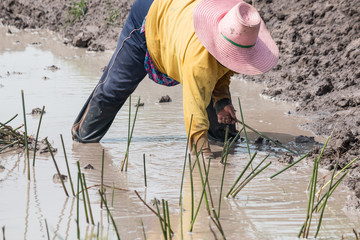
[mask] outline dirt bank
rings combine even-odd
[[[330,2],[323,0],[290,0],[256,0],[254,4],[259,11],[265,21],[280,49],[280,58],[279,63],[275,69],[267,74],[256,77],[246,78],[253,81],[264,81],[267,87],[262,94],[278,99],[296,102],[298,106],[293,114],[300,114],[308,116],[310,120],[304,127],[319,135],[328,135],[335,130],[322,165],[332,169],[337,161],[341,168],[360,154],[360,137],[359,133],[360,125],[360,70],[359,66],[360,54],[360,1],[334,0]],[[0,20],[5,25],[13,25],[20,29],[29,28],[46,28],[60,33],[65,38],[64,43],[95,50],[114,49],[117,39],[133,1],[93,0],[65,0],[61,1],[39,0],[28,1],[24,0],[2,0],[0,4]],[[356,162],[349,175],[348,186],[355,191],[357,198],[353,199],[352,205],[360,209],[360,165]]]

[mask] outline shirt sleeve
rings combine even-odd
[[[209,104],[216,84],[219,78],[219,69],[217,61],[201,46],[194,48],[192,52],[185,61],[183,68],[183,78],[182,82],[183,86],[183,105],[185,125],[188,133],[190,127],[191,117],[192,115],[192,121],[190,133],[190,148],[202,138],[207,138],[207,133],[209,126],[209,122],[206,109]]]
[[[224,107],[230,104],[231,104],[231,99],[229,89],[231,75],[235,74],[231,71],[229,71],[223,75],[217,82],[215,86],[214,90],[212,94],[212,98],[214,103],[214,106],[216,113],[220,112]]]

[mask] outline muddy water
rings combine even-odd
[[[130,151],[129,169],[126,173],[119,171],[126,147],[127,136],[128,102],[118,115],[108,133],[100,144],[81,144],[72,142],[70,134],[71,125],[81,107],[96,83],[111,53],[92,53],[64,46],[55,35],[45,32],[19,32],[7,33],[7,28],[0,28],[0,96],[1,102],[0,121],[5,122],[13,116],[20,114],[11,124],[16,126],[22,124],[21,88],[25,93],[27,113],[36,107],[47,106],[39,136],[48,138],[59,150],[55,156],[62,172],[67,174],[59,134],[63,134],[73,179],[77,173],[76,160],[83,167],[91,163],[95,170],[84,170],[88,186],[100,183],[102,149],[105,149],[105,184],[129,190],[127,191],[115,190],[112,202],[112,188],[107,187],[107,198],[122,239],[143,239],[142,220],[147,239],[162,239],[159,221],[134,194],[135,189],[152,208],[151,199],[168,199],[175,239],[181,239],[179,195],[186,139],[182,113],[182,100],[181,86],[170,88],[159,86],[146,79],[139,86],[132,98],[133,106],[139,96],[145,105],[140,107]],[[6,168],[0,174],[0,226],[5,226],[6,239],[47,239],[45,221],[47,220],[51,239],[76,239],[76,201],[74,197],[66,198],[60,183],[52,179],[56,171],[49,154],[42,154],[36,157],[35,168],[31,167],[31,181],[27,180],[24,152],[13,151],[0,155],[0,164]],[[303,163],[271,181],[267,178],[283,167],[274,161],[277,155],[271,152],[272,165],[263,173],[256,178],[234,199],[222,199],[221,220],[227,239],[295,239],[304,220],[307,203],[306,186],[309,180],[311,170]],[[253,127],[285,142],[292,141],[295,135],[312,135],[296,127],[304,120],[284,114],[294,107],[284,103],[268,101],[259,96],[262,86],[235,79],[231,85],[233,101],[237,103],[237,97],[241,97],[246,121]],[[325,239],[352,239],[352,228],[360,229],[359,218],[343,210],[344,202],[349,193],[340,188],[329,201],[320,236]],[[191,208],[190,179],[187,171],[184,184],[184,239],[221,239],[219,232],[209,219],[203,205],[192,234],[188,233]],[[89,191],[95,226],[86,224],[82,201],[80,201],[80,233],[82,239],[101,236],[105,239],[115,239],[116,235],[103,210],[99,208],[99,196],[95,187]],[[245,143],[238,143],[229,156],[223,192],[228,190],[248,161]],[[210,183],[215,206],[218,204],[222,167],[216,160],[211,162]],[[27,115],[29,133],[35,135],[39,117]],[[194,179],[195,194],[198,201],[201,190],[200,176],[195,172]],[[143,153],[146,158],[148,188],[144,188],[143,165]],[[157,104],[158,97],[167,94],[173,99],[172,103]],[[268,153],[259,150],[256,164]],[[47,69],[51,64],[60,68],[55,71]],[[260,149],[252,144],[250,149],[253,153]],[[222,150],[220,146],[212,146],[216,153]],[[70,183],[66,180],[67,189],[71,195]],[[329,174],[324,171],[321,175]]]

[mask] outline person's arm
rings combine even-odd
[[[229,90],[230,80],[231,76],[234,74],[232,71],[228,71],[227,73],[218,80],[216,84],[213,92],[212,95],[215,110],[218,117],[218,122],[226,124],[235,123],[236,118],[235,115],[234,109],[231,102]]]

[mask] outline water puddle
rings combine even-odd
[[[62,174],[67,174],[59,133],[63,135],[73,180],[77,173],[76,162],[79,161],[89,186],[100,184],[102,149],[105,149],[104,182],[107,186],[107,199],[122,239],[144,239],[141,221],[148,239],[162,239],[162,233],[158,219],[137,197],[134,190],[152,207],[151,201],[155,198],[168,200],[172,227],[175,234],[174,239],[181,239],[179,195],[186,141],[182,107],[182,93],[181,86],[169,88],[160,86],[145,78],[133,95],[133,106],[139,96],[145,107],[140,107],[130,151],[128,172],[121,172],[120,167],[126,148],[127,141],[128,103],[120,111],[108,133],[100,144],[81,144],[72,142],[70,132],[71,126],[80,109],[95,85],[112,53],[91,53],[63,45],[54,34],[46,32],[16,32],[10,35],[3,26],[0,30],[0,96],[1,102],[0,121],[5,122],[16,114],[20,115],[12,122],[12,126],[19,126],[23,121],[21,99],[21,89],[25,91],[26,109],[29,113],[33,108],[46,106],[40,133],[41,138],[47,137],[58,150],[55,156]],[[49,153],[38,155],[28,182],[24,153],[17,150],[0,154],[0,164],[6,168],[0,174],[0,227],[5,226],[6,239],[47,239],[45,219],[49,225],[50,239],[75,239],[77,235],[76,214],[77,203],[75,197],[66,198],[60,183],[52,180],[56,171]],[[245,187],[235,199],[222,199],[221,222],[227,239],[295,239],[305,218],[307,203],[306,189],[312,171],[304,162],[272,180],[268,177],[284,167],[275,160],[275,153],[271,153],[272,165]],[[286,103],[269,101],[258,96],[263,86],[235,79],[231,86],[233,101],[237,104],[237,97],[241,97],[246,122],[251,126],[286,143],[294,140],[294,136],[312,134],[297,128],[303,119],[285,114],[294,107]],[[319,236],[324,239],[335,238],[353,239],[352,229],[360,229],[359,216],[348,216],[343,210],[345,199],[349,193],[339,188],[329,201]],[[97,234],[105,239],[115,239],[116,235],[104,209],[100,209],[100,198],[96,187],[89,189],[95,225],[87,225],[80,200],[80,234],[82,239],[96,239]],[[189,174],[187,170],[184,183],[184,206],[183,219],[184,239],[221,239],[221,235],[208,218],[204,204],[201,208],[192,234],[187,233],[189,228],[191,193]],[[227,192],[248,161],[248,156],[245,143],[237,143],[229,156],[223,193]],[[216,160],[211,163],[209,179],[216,210],[223,167]],[[27,115],[29,135],[36,134],[39,116]],[[202,188],[199,176],[195,170],[194,181],[195,195],[198,202]],[[173,102],[162,104],[156,103],[162,95],[169,95]],[[144,188],[143,163],[145,153],[148,187]],[[260,150],[254,164],[260,162],[267,153]],[[112,185],[129,191],[115,190],[112,199]],[[311,236],[315,230],[318,219],[316,214]],[[252,144],[251,149],[252,153],[260,149]],[[94,166],[93,170],[83,169],[88,164]],[[67,189],[71,195],[70,183],[66,180]],[[215,151],[221,151],[221,146],[214,146]],[[60,69],[48,69],[54,65]],[[329,174],[323,170],[320,175]],[[29,158],[32,164],[32,151]]]

